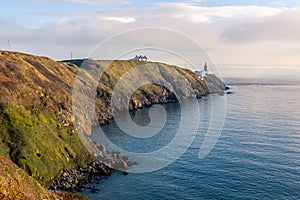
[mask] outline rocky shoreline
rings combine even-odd
[[[60,191],[71,192],[81,192],[85,190],[88,190],[93,193],[99,192],[99,189],[96,188],[96,184],[99,184],[103,178],[106,178],[111,175],[111,174],[114,170],[113,169],[108,167],[99,161],[97,160],[87,165],[89,166],[84,168],[80,168],[76,170],[63,170],[60,174],[59,179],[55,180],[53,180],[52,184],[48,189],[48,190],[56,192]]]
[[[130,166],[138,164],[134,161],[130,161],[126,156],[121,156],[119,152],[114,152],[106,150],[105,146],[97,144],[97,147],[100,153],[99,157],[94,161],[88,164],[86,167],[77,169],[69,170],[65,169],[61,171],[60,175],[56,179],[52,180],[51,186],[47,188],[49,191],[56,192],[62,191],[75,193],[78,192],[89,191],[92,193],[96,193],[100,191],[95,185],[100,184],[101,180],[106,179],[110,176],[115,169],[122,170],[123,175],[128,175],[128,172],[125,170]]]

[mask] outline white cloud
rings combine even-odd
[[[183,2],[187,4],[189,4],[193,5],[199,3],[207,2],[209,0],[184,0]]]
[[[217,63],[269,63],[300,63],[300,57],[290,53],[293,51],[300,48],[300,8],[290,9],[283,9],[269,7],[249,6],[236,6],[208,7],[198,6],[187,3],[157,3],[145,8],[133,7],[126,7],[117,9],[103,10],[97,10],[97,12],[86,12],[66,13],[59,14],[60,18],[44,22],[43,26],[39,26],[39,30],[26,28],[19,26],[15,23],[0,22],[2,28],[0,34],[0,48],[6,48],[7,44],[7,37],[9,36],[12,42],[12,49],[37,54],[43,54],[58,59],[65,59],[73,52],[74,57],[85,57],[89,51],[99,43],[108,37],[124,31],[136,28],[153,26],[177,30],[191,37],[199,43],[202,44],[215,59]],[[155,43],[155,35],[150,34],[145,38],[152,38]],[[173,43],[181,42],[174,39]],[[194,51],[188,48],[187,51]]]
[[[115,4],[113,5],[120,4],[129,4],[130,2],[130,0],[55,0],[53,1],[62,2],[67,2],[80,4],[95,5],[106,5],[111,4],[111,5]],[[42,0],[40,1],[44,1],[46,0]]]
[[[211,23],[214,19],[219,18],[234,18],[251,16],[252,17],[262,17],[275,15],[283,11],[277,8],[268,7],[252,6],[230,6],[212,7],[208,7],[196,6],[187,4],[179,3],[157,3],[156,5],[161,9],[171,10],[173,16],[179,16],[184,17],[194,22],[199,23]],[[166,11],[169,12],[171,11]]]
[[[277,0],[279,1],[274,1],[270,4],[277,7],[285,7],[285,1],[281,0]]]
[[[290,9],[278,14],[279,15],[265,17],[260,19],[252,18],[248,18],[241,20],[233,20],[225,26],[222,32],[222,38],[231,41],[239,43],[244,42],[267,41],[295,41],[300,42],[300,7],[298,8]]]
[[[41,29],[39,28],[41,27],[30,25],[25,25],[24,27],[28,29],[37,30]]]
[[[137,20],[133,17],[100,17],[100,19],[108,20],[109,21],[113,21],[121,23],[131,23],[136,21]]]

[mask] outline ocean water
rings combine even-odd
[[[279,73],[273,74],[269,67],[262,68],[259,73],[247,73],[252,67],[248,70],[237,68],[223,67],[222,76],[234,94],[214,95],[199,100],[201,116],[201,121],[197,135],[192,144],[180,158],[170,165],[155,172],[135,174],[130,172],[126,177],[119,172],[115,173],[96,187],[101,190],[96,195],[86,191],[86,195],[92,199],[300,199],[300,75],[297,67],[290,67],[288,71],[283,70]],[[162,131],[148,140],[137,140],[123,133],[114,122],[102,128],[112,142],[129,151],[142,152],[154,151],[169,143],[178,129],[178,120],[180,120],[180,104],[169,104],[164,106],[168,114],[167,121]],[[210,110],[211,102],[224,100],[226,97],[226,113],[224,127],[218,141],[210,153],[204,159],[199,159],[198,154],[210,121]],[[133,119],[138,125],[147,125],[149,121],[148,110],[144,109],[131,114]]]

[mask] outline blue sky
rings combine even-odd
[[[29,53],[46,55],[55,59],[65,59],[71,51],[78,57],[84,57],[89,50],[108,37],[123,31],[139,28],[152,26],[171,29],[187,35],[205,47],[210,55],[220,64],[285,64],[300,64],[300,59],[297,52],[300,52],[300,0],[289,0],[285,1],[277,0],[254,0],[250,1],[242,0],[184,0],[180,1],[154,0],[145,1],[131,0],[57,0],[50,1],[43,0],[13,0],[1,2],[0,10],[0,49],[8,49],[7,39],[11,40],[12,49],[18,51],[24,51]]]
[[[193,5],[209,7],[228,6],[245,6],[254,5],[259,6],[282,7],[292,8],[300,4],[300,0],[289,0],[285,1],[267,0],[228,0],[222,1],[218,0],[196,1],[185,1],[175,0],[171,1],[163,0],[150,0],[146,1],[134,0],[121,2],[119,1],[115,1],[116,3],[112,1],[106,1],[106,3],[101,3],[101,1],[85,1],[88,2],[97,2],[95,3],[79,3],[78,1],[66,0],[56,0],[52,1],[40,0],[12,0],[2,2],[0,9],[2,17],[16,20],[20,23],[26,23],[34,25],[41,25],[44,21],[48,19],[52,19],[58,17],[58,13],[64,12],[85,11],[98,11],[110,9],[120,9],[128,7],[149,7],[154,4],[157,3],[173,2],[180,3],[184,2]]]

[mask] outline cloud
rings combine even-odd
[[[274,16],[270,16],[258,19],[252,17],[241,20],[234,19],[226,26],[222,32],[221,37],[223,40],[227,40],[233,42],[239,43],[243,42],[250,43],[248,42],[265,41],[295,41],[300,42],[300,8],[294,8],[296,9],[287,10],[280,13]]]
[[[196,6],[187,4],[179,3],[157,3],[158,8],[163,9],[170,10],[168,12],[173,12],[170,16],[185,18],[193,22],[200,23],[210,23],[216,19],[221,18],[239,18],[248,16],[257,17],[262,17],[275,15],[283,11],[281,9],[269,7],[249,6],[232,6],[210,7]]]
[[[277,0],[279,1],[275,1],[271,2],[271,5],[278,7],[285,7],[285,5],[286,5],[284,0]]]
[[[1,31],[0,36],[0,48],[6,48],[7,44],[7,37],[10,36],[13,50],[23,51],[35,54],[40,54],[47,55],[56,59],[63,59],[68,58],[71,51],[75,57],[85,57],[91,49],[104,40],[109,37],[124,31],[142,27],[161,27],[176,30],[183,33],[192,38],[205,47],[213,58],[214,57],[217,63],[276,63],[280,62],[291,63],[300,63],[300,59],[296,55],[291,58],[290,52],[300,48],[299,38],[300,32],[299,28],[300,20],[299,8],[292,9],[252,6],[235,6],[207,7],[199,6],[188,3],[156,3],[144,8],[129,6],[116,9],[112,8],[103,10],[97,7],[96,11],[77,11],[73,13],[54,13],[57,15],[51,20],[44,21],[37,30],[34,26],[24,24],[21,26],[16,23],[8,23],[0,20]],[[144,36],[155,43],[155,35],[148,34]],[[171,43],[169,45],[181,43],[175,39],[165,40]],[[107,49],[103,54],[103,58],[110,58]],[[187,49],[185,51],[194,53],[197,56],[195,49]],[[130,42],[124,41],[122,44],[130,46]]]
[[[137,20],[133,17],[100,17],[100,19],[108,20],[109,21],[113,21],[121,23],[131,23],[136,21]]]
[[[206,2],[209,0],[185,0],[184,3],[187,4],[194,5],[200,3]]]
[[[96,5],[110,5],[108,4],[112,5],[125,4],[130,4],[130,0],[55,0],[53,1],[60,2],[67,2],[79,4]],[[41,0],[43,1],[45,0]]]

